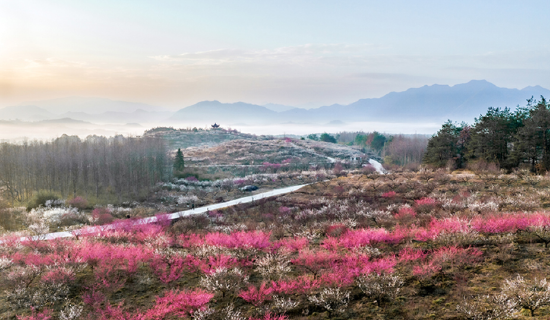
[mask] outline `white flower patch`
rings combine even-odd
[[[199,201],[199,199],[196,195],[186,196],[181,195],[176,200],[178,204],[182,204],[195,203]]]
[[[44,220],[51,223],[59,222],[62,216],[66,214],[78,214],[79,212],[77,208],[67,207],[38,207],[40,208],[32,209],[28,216],[36,220]]]

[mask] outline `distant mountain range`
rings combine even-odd
[[[109,99],[81,97],[68,97],[64,98],[31,102],[27,104],[7,107],[0,109],[0,119],[7,120],[38,121],[65,118],[90,122],[103,123],[125,123],[132,122],[136,123],[145,122],[164,121],[174,113],[163,108],[140,103],[121,101],[114,101]]]
[[[120,112],[129,113],[138,110],[143,110],[149,112],[156,112],[169,111],[164,108],[136,102],[118,101],[104,98],[90,97],[66,97],[54,99],[28,102],[20,105],[30,105],[39,107],[55,114],[61,114],[71,112],[82,112],[90,114],[99,114],[107,112]]]
[[[435,85],[409,89],[402,92],[392,92],[380,98],[362,99],[348,105],[342,105],[336,104],[313,109],[303,109],[295,108],[278,112],[269,109],[265,107],[241,102],[229,104],[216,101],[204,101],[189,107],[181,109],[172,116],[171,120],[188,122],[209,120],[228,124],[245,123],[280,123],[284,122],[323,123],[337,120],[351,122],[439,122],[448,120],[473,122],[474,118],[486,112],[489,107],[509,107],[514,110],[517,105],[524,106],[527,99],[533,96],[537,99],[542,95],[550,98],[550,90],[538,86],[525,88],[520,90],[498,87],[484,80],[473,80],[467,83],[452,86],[444,85]]]
[[[296,107],[284,105],[278,104],[268,103],[270,104],[263,105],[264,107],[273,111],[280,112],[296,109]]]
[[[166,109],[145,104],[97,98],[72,97],[34,102],[27,104],[0,109],[0,119],[7,120],[38,121],[64,118],[97,123],[165,123],[171,125],[199,125],[216,122],[225,125],[246,125],[290,123],[302,123],[319,124],[353,122],[441,122],[447,120],[473,122],[474,118],[486,112],[489,107],[509,107],[513,110],[517,105],[524,106],[528,98],[541,96],[550,97],[550,90],[537,86],[520,89],[511,89],[498,87],[484,80],[473,80],[467,83],[452,86],[444,85],[435,85],[412,88],[402,92],[392,92],[380,98],[362,99],[347,105],[336,104],[312,109],[303,109],[285,105],[267,104],[263,106],[241,102],[233,103],[222,103],[218,101],[203,101],[172,113]]]

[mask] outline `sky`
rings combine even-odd
[[[258,104],[272,103],[304,107],[350,103],[362,98],[380,97],[389,92],[434,84],[458,84],[474,79],[485,79],[501,87],[518,88],[536,84],[550,89],[550,24],[547,17],[550,7],[550,1],[478,1],[391,1],[328,1],[318,0],[238,1],[130,0],[104,1],[0,0],[0,107],[31,101],[71,96],[90,96],[147,103],[176,110],[203,100],[242,101]]]

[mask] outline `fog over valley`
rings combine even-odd
[[[514,110],[518,106],[524,106],[530,97],[550,96],[550,91],[539,86],[516,89],[500,88],[486,81],[481,80],[453,86],[439,85],[425,86],[387,94],[380,98],[362,99],[347,105],[333,105],[307,109],[271,104],[263,106],[243,102],[227,103],[216,101],[204,101],[176,110],[139,103],[112,100],[103,98],[72,97],[29,102],[0,109],[0,131],[4,140],[37,139],[51,138],[64,134],[84,136],[92,134],[101,135],[140,135],[144,130],[160,126],[208,128],[213,123],[221,123],[224,127],[261,135],[279,135],[283,134],[304,135],[314,132],[365,131],[378,131],[390,133],[411,133],[432,134],[436,132],[441,122],[451,119],[471,123],[490,107],[508,107]]]

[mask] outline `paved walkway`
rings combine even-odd
[[[211,211],[236,205],[244,203],[249,203],[254,201],[295,191],[308,184],[304,184],[302,185],[292,186],[273,190],[221,203],[213,204],[189,210],[176,212],[168,215],[169,219],[177,219],[183,217],[205,213]],[[51,233],[33,237],[35,240],[49,240],[53,239],[73,237],[77,234],[81,234],[85,229],[79,229],[77,230]],[[149,217],[137,220],[136,220],[135,224],[143,224],[152,223],[157,221],[157,217]],[[107,225],[105,226],[98,226],[104,230],[114,229],[115,225]]]

